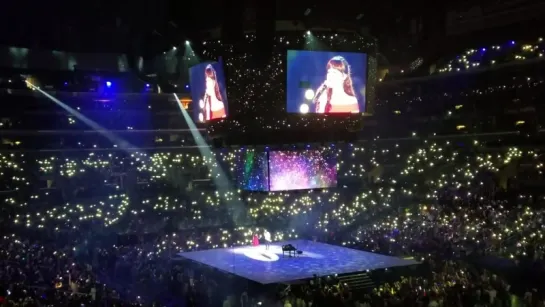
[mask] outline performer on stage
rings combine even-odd
[[[253,235],[252,244],[254,246],[258,246],[259,244],[259,238],[257,234],[255,234]]]
[[[266,230],[264,230],[264,237],[266,246],[266,250],[268,250],[270,245],[271,239],[271,234]]]

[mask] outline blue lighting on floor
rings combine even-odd
[[[179,256],[196,261],[239,276],[264,284],[278,283],[312,278],[314,274],[321,276],[352,273],[356,272],[417,264],[417,261],[404,259],[332,245],[304,240],[293,240],[295,241],[275,242],[267,249],[263,244],[258,246],[248,246],[180,253]],[[298,249],[304,251],[301,255],[290,257],[283,255],[281,245],[291,244]]]

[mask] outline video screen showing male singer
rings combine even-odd
[[[340,114],[365,112],[366,95],[367,55],[363,53],[316,51],[288,50],[287,55],[287,113],[335,113]]]
[[[190,80],[191,94],[194,105],[193,107],[195,118],[198,122],[205,122],[211,120],[225,118],[227,115],[227,98],[224,73],[221,60],[220,62],[204,63],[194,66],[190,70]]]

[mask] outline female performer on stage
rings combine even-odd
[[[254,246],[258,246],[259,244],[259,238],[257,234],[255,234],[253,235],[252,244]]]
[[[316,94],[314,100],[316,113],[355,113],[359,112],[359,106],[357,98],[356,98],[351,77],[351,70],[349,65],[345,58],[341,56],[335,56],[328,61],[326,68],[327,72],[326,79],[322,85],[316,90]]]
[[[199,115],[201,121],[206,121],[214,119],[222,118],[226,117],[226,113],[220,88],[217,78],[216,72],[212,65],[210,64],[205,67],[205,93],[203,99],[199,103],[201,109],[204,114]]]

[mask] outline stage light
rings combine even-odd
[[[111,87],[112,84],[109,80],[108,82],[107,80],[106,85],[108,88]]]
[[[150,84],[146,84],[146,87],[149,88],[150,86]]]
[[[311,31],[307,31],[307,35],[311,35]]]
[[[186,45],[189,45],[190,43],[187,39],[185,42]]]
[[[185,85],[185,88],[188,89],[189,89],[189,85]]]
[[[305,114],[309,112],[309,108],[308,104],[302,104],[300,107],[300,113]]]
[[[174,50],[174,51],[178,49],[174,46],[173,48],[172,46],[172,50]]]
[[[264,262],[272,262],[277,261],[281,258],[277,255],[282,253],[278,246],[271,246],[272,250],[266,250],[263,245],[258,247],[244,247],[236,248],[232,251],[236,254],[241,254],[251,259]]]
[[[311,89],[309,89],[305,91],[305,98],[308,100],[312,100],[314,97],[314,91]]]

